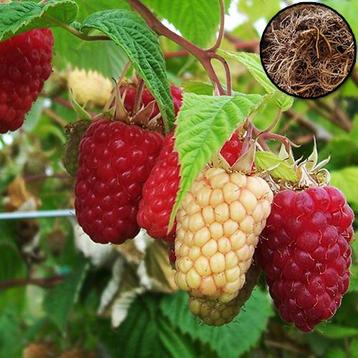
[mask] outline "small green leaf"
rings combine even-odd
[[[15,34],[27,31],[36,28],[41,28],[58,26],[58,22],[69,24],[75,20],[78,9],[76,2],[71,0],[49,0],[44,4],[39,4],[32,1],[12,2],[8,4],[4,4],[0,6],[0,41],[4,40],[15,35]]]
[[[55,323],[60,331],[64,330],[73,306],[76,303],[80,289],[84,280],[87,268],[87,261],[81,256],[79,256],[76,262],[72,267],[72,271],[66,276],[64,282],[49,291],[48,292],[44,300],[43,306],[50,319]]]
[[[356,328],[343,326],[334,324],[327,323],[323,323],[316,327],[316,331],[322,335],[328,338],[335,339],[339,339],[351,337],[356,336],[358,335],[358,329]]]
[[[143,79],[157,101],[164,119],[168,120],[169,127],[173,125],[174,119],[174,111],[172,98],[170,94],[169,84],[166,73],[164,57],[161,51],[159,41],[157,36],[137,14],[127,10],[110,10],[95,13],[86,19],[82,26],[82,31],[88,32],[92,29],[99,30],[111,38],[116,44],[122,48],[132,63],[134,67]]]
[[[186,333],[194,339],[205,343],[221,357],[226,358],[237,358],[257,344],[258,341],[265,330],[269,318],[272,314],[272,308],[267,294],[256,288],[253,292],[249,300],[236,318],[230,323],[220,327],[215,327],[204,325],[195,317],[191,313],[188,308],[188,295],[182,291],[177,294],[165,297],[160,304],[160,308],[163,313],[168,319],[172,326],[176,327],[184,333]]]
[[[175,148],[179,154],[180,170],[180,185],[174,207],[171,216],[170,224],[173,223],[177,211],[185,195],[190,188],[193,182],[199,173],[210,160],[214,154],[218,152],[224,143],[230,136],[238,126],[242,122],[257,109],[263,101],[263,96],[252,94],[248,95],[244,94],[239,94],[235,96],[222,96],[218,97],[208,96],[202,96],[191,93],[186,93],[184,97],[182,108],[177,119],[177,125],[175,133]]]
[[[255,164],[258,169],[262,171],[269,171],[272,177],[286,181],[294,182],[298,180],[297,175],[292,165],[291,165],[285,160],[280,158],[275,154],[271,152],[261,151],[256,153]]]
[[[285,111],[292,107],[294,99],[286,94],[280,91],[270,80],[267,76],[262,66],[259,55],[251,53],[241,52],[233,52],[220,50],[221,54],[228,59],[237,61],[246,67],[251,74],[263,87],[268,94],[272,94],[274,100],[278,106],[282,111]]]
[[[352,203],[356,207],[358,207],[358,165],[353,167],[347,167],[343,169],[334,171],[331,172],[331,185],[334,185],[344,193],[348,201]]]

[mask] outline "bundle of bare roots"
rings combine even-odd
[[[354,64],[355,56],[355,47],[354,38],[349,27],[339,15],[330,9],[321,5],[300,4],[286,9],[271,21],[264,34],[261,44],[261,55],[264,66],[271,80],[283,90],[290,94],[306,98],[316,98],[331,92],[340,85],[349,74]]]

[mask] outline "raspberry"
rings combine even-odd
[[[270,213],[272,199],[273,195],[267,183],[261,178],[254,176],[247,176],[237,172],[228,173],[222,168],[208,168],[201,173],[184,199],[177,215],[177,226],[175,242],[176,266],[175,280],[179,288],[189,292],[191,296],[200,297],[225,303],[235,298],[245,283],[245,276],[250,266],[256,245],[260,234],[266,223],[266,219]]]
[[[138,223],[142,228],[145,228],[150,236],[157,239],[174,240],[175,232],[175,225],[169,234],[168,231],[168,225],[170,216],[176,197],[177,192],[179,185],[179,171],[178,154],[174,150],[174,137],[171,133],[166,139],[159,157],[150,175],[143,188],[143,195],[137,217]],[[242,143],[237,134],[233,134],[229,141],[227,141],[220,152],[230,165],[234,164],[238,158],[242,147]]]
[[[137,211],[143,185],[147,178],[161,149],[163,139],[160,134],[148,131],[134,125],[127,125],[119,121],[109,121],[102,118],[92,123],[81,140],[79,152],[79,164],[76,183],[75,196],[76,215],[79,223],[92,240],[99,243],[123,243],[126,239],[133,238],[140,231],[136,219]]]
[[[353,213],[341,192],[336,188],[328,186],[311,188],[301,191],[283,190],[275,196],[271,213],[259,244],[258,251],[260,263],[265,273],[270,292],[283,320],[294,323],[298,329],[306,332],[310,331],[320,322],[333,316],[341,304],[342,295],[346,292],[349,284],[349,267],[351,263],[351,249],[349,244],[353,234]]]
[[[121,93],[126,92],[124,101],[124,105],[127,111],[132,115],[133,115],[135,103],[136,94],[137,88],[133,85],[129,85],[122,88]],[[182,104],[182,89],[176,86],[171,85],[170,90],[173,101],[175,114],[176,116],[179,111]],[[145,87],[142,94],[142,101],[144,106],[146,106],[151,102],[155,100],[150,91]],[[154,118],[156,116],[160,113],[159,108],[156,103],[153,112],[150,119]]]
[[[81,105],[85,105],[89,103],[100,106],[104,106],[109,100],[111,96],[112,88],[113,87],[111,81],[95,71],[89,71],[76,69],[69,72],[67,80],[68,82],[68,86],[72,91],[75,100]]]
[[[260,272],[257,266],[253,264],[247,273],[246,278],[246,283],[240,291],[237,297],[236,297],[231,301],[227,303],[223,303],[216,301],[209,300],[204,298],[190,297],[189,304],[189,308],[192,313],[200,318],[205,323],[208,325],[219,326],[229,323],[239,314],[241,308],[249,298],[258,280]]]
[[[178,154],[173,150],[174,142],[174,135],[168,135],[165,140],[163,147],[155,165],[143,187],[143,196],[139,206],[137,218],[138,223],[141,227],[145,228],[150,236],[154,238],[172,240],[174,239],[175,228],[168,234],[168,226],[170,214],[176,198],[176,194],[179,186],[179,175]]]
[[[22,126],[26,114],[31,108],[32,104],[37,98],[43,87],[44,82],[50,76],[52,69],[51,63],[52,59],[52,49],[54,41],[51,30],[47,29],[36,29],[13,37],[0,43],[0,133],[4,133],[15,130]]]

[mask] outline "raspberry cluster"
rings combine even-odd
[[[168,234],[168,227],[170,215],[175,201],[179,185],[179,175],[180,169],[178,155],[174,148],[174,137],[172,134],[167,136],[160,155],[150,175],[143,188],[143,197],[141,201],[137,219],[140,226],[146,229],[150,236],[157,239],[174,240],[176,227],[175,225]],[[242,142],[235,132],[221,149],[221,154],[229,165],[233,165],[239,157],[242,149]]]
[[[266,276],[271,295],[283,319],[288,322],[292,322],[303,331],[311,331],[319,322],[331,318],[340,306],[343,294],[347,291],[349,283],[349,269],[351,262],[351,251],[350,244],[353,234],[352,222],[353,214],[342,193],[334,187],[315,187],[300,191],[285,190],[280,192],[275,196],[270,217],[268,218],[267,225],[262,235],[258,249],[258,257]]]
[[[37,98],[43,87],[44,83],[50,76],[52,69],[52,50],[54,42],[53,36],[50,29],[36,29],[18,35],[11,38],[0,43],[0,133],[4,133],[15,130],[22,126],[26,113],[30,110],[33,103]]]

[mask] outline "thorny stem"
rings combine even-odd
[[[144,19],[147,22],[148,26],[158,34],[167,37],[182,47],[192,55],[195,56],[202,65],[206,71],[213,84],[217,88],[220,95],[224,95],[225,91],[221,84],[219,79],[213,67],[211,62],[213,58],[217,58],[216,50],[220,45],[222,38],[224,24],[221,24],[218,40],[212,49],[206,50],[200,48],[188,40],[172,31],[161,23],[147,7],[138,0],[127,0],[130,4]],[[232,92],[228,85],[228,92]],[[220,0],[221,7],[224,1]],[[224,15],[222,15],[222,20],[224,19]]]

